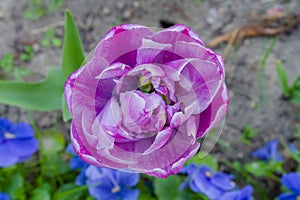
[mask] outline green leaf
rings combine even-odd
[[[171,200],[169,199],[178,200],[185,200],[190,199],[190,195],[185,191],[179,191],[179,188],[182,183],[181,179],[177,176],[172,175],[165,179],[160,179],[158,178],[154,179],[154,187],[155,193],[158,198],[158,200]]]
[[[57,10],[64,4],[64,0],[51,0],[49,3],[49,11],[52,12]]]
[[[74,20],[69,10],[65,10],[65,29],[63,46],[62,67],[65,76],[68,77],[68,76],[82,65],[85,58],[83,49],[82,44],[78,30]]]
[[[34,189],[32,198],[29,200],[50,200],[51,198],[50,192],[51,188],[51,186],[49,184],[45,183],[40,186]]]
[[[51,130],[49,130],[42,132],[42,137],[43,143],[42,141],[43,147],[43,148],[47,154],[51,156],[53,154],[55,154],[65,149],[65,140],[62,134],[55,129]]]
[[[60,38],[56,38],[56,37],[52,39],[52,43],[54,47],[60,47],[62,44],[62,40]]]
[[[60,187],[56,192],[54,196],[54,200],[68,200],[70,199],[75,200],[82,199],[81,196],[82,198],[84,191],[88,188],[85,186],[78,186],[73,183],[69,183]]]
[[[282,66],[282,64],[280,60],[278,60],[276,64],[277,72],[277,76],[278,74],[279,79],[283,94],[284,94],[284,96],[288,97],[290,96],[288,82],[288,78],[285,70]]]
[[[63,94],[62,99],[62,106],[63,120],[65,122],[71,119],[72,119],[72,117],[71,113],[70,113],[68,108],[66,104],[66,102]]]
[[[37,19],[44,15],[45,13],[46,15],[46,12],[44,8],[42,7],[37,7],[33,6],[35,7],[31,7],[25,10],[24,15],[25,18],[30,19]]]
[[[260,161],[257,161],[246,164],[245,167],[246,171],[247,171],[255,176],[260,177],[268,177],[273,175],[274,173],[283,172],[282,165],[282,163],[281,162],[273,161],[268,162]]]
[[[62,154],[50,154],[44,162],[43,160],[43,168],[42,170],[45,176],[52,178],[56,176],[59,176],[66,173],[70,171],[69,165],[67,164],[62,156],[64,155]]]
[[[23,185],[24,187],[24,179],[22,175],[18,173],[16,173],[11,176],[1,190],[1,191],[5,192],[13,199],[25,199],[25,195]]]
[[[30,83],[11,81],[6,80],[0,81],[0,103],[7,104],[12,106],[16,106],[31,110],[46,111],[51,111],[61,109],[62,104],[61,99],[61,95],[63,94],[64,86],[64,82],[65,80],[62,74],[61,69],[50,69],[48,76],[44,81],[36,83]]]
[[[244,129],[244,130],[240,136],[241,143],[242,142],[246,144],[251,144],[251,139],[252,139],[256,136],[258,135],[258,130],[256,128],[252,128],[250,125],[246,125]]]
[[[14,62],[14,55],[12,53],[8,53],[6,54],[1,58],[0,63],[0,68],[1,68],[7,73],[9,73],[12,68],[13,68]]]
[[[194,163],[199,165],[203,164],[204,165],[211,167],[211,168],[213,171],[217,171],[218,169],[218,162],[216,158],[211,155],[207,155],[203,158],[202,159],[201,152],[199,152],[199,153],[186,162],[186,164]]]

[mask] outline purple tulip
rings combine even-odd
[[[281,180],[283,185],[292,192],[288,193],[284,193],[280,195],[279,195],[278,199],[281,200],[299,200],[300,198],[300,173],[294,172],[290,172],[292,173],[285,174],[283,175]]]
[[[71,129],[71,138],[74,149],[84,161],[97,166],[117,169],[125,168],[157,177],[164,177],[178,173],[184,163],[198,151],[200,145],[196,140],[202,137],[217,124],[225,115],[229,101],[228,92],[224,81],[225,73],[222,58],[206,47],[194,31],[184,25],[176,25],[158,32],[154,32],[148,28],[140,25],[125,24],[113,28],[103,38],[98,45],[91,60],[69,77],[65,85],[65,97],[70,111],[73,117]]]
[[[32,128],[28,124],[21,122],[14,125],[10,120],[0,117],[0,167],[7,167],[11,165],[15,164],[19,162],[24,162],[30,158],[38,149],[38,140],[34,138],[34,132]]]

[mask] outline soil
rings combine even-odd
[[[23,12],[29,5],[27,0],[1,0],[0,5],[0,57],[7,53],[13,52],[15,56],[19,54],[25,44],[31,44],[34,48],[34,56],[32,61],[20,63],[31,71],[31,76],[26,80],[35,81],[41,79],[46,73],[46,68],[57,67],[61,65],[61,48],[49,47],[43,47],[39,43],[44,34],[41,28],[56,23],[56,36],[63,38],[63,28],[59,23],[64,20],[64,9],[68,8],[73,14],[78,25],[84,44],[85,52],[90,52],[100,40],[107,30],[118,23],[136,23],[151,27],[159,27],[162,20],[178,23],[183,23],[189,26],[199,34],[204,42],[244,24],[250,21],[251,16],[263,14],[268,8],[277,7],[298,14],[300,6],[299,1],[269,0],[201,0],[178,0],[174,1],[160,0],[139,1],[129,0],[112,1],[96,0],[65,0],[63,6],[57,11],[49,13],[36,20],[31,20],[24,18]],[[259,64],[262,55],[263,45],[273,40],[260,37],[246,39],[226,57],[226,79],[230,92],[231,100],[222,134],[220,138],[224,144],[217,144],[212,151],[216,156],[230,160],[239,159],[244,162],[251,159],[251,152],[273,138],[278,138],[288,142],[292,141],[299,147],[300,141],[293,140],[293,136],[296,130],[295,124],[300,123],[300,108],[281,98],[282,94],[276,71],[276,60],[281,60],[287,72],[289,79],[289,84],[293,82],[300,73],[299,61],[300,45],[300,29],[294,29],[291,33],[280,35],[275,47],[268,58],[263,70],[264,82],[264,89],[262,90],[258,82]],[[58,119],[61,131],[68,135],[69,123],[63,123],[61,119],[61,113],[46,113],[34,112],[34,117],[37,121],[40,128],[45,129],[52,127]],[[27,112],[21,109],[0,104],[0,115],[16,121],[28,121]],[[240,137],[246,124],[258,129],[259,135],[252,140],[251,145],[241,144]],[[218,53],[222,54],[226,45],[213,49]]]

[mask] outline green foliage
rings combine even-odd
[[[24,17],[30,19],[37,19],[48,13],[56,11],[60,9],[64,3],[64,0],[48,0],[50,1],[42,0],[29,0],[28,4],[28,8],[26,9],[24,13]]]
[[[8,194],[11,198],[12,199],[24,200],[26,199],[25,197],[24,184],[24,180],[23,176],[19,173],[13,173],[8,179],[1,190],[2,191]]]
[[[277,72],[279,80],[284,97],[284,98],[288,99],[292,102],[296,104],[300,104],[300,74],[293,83],[289,86],[288,82],[288,78],[286,72],[286,71],[282,66],[282,65],[281,61],[277,61],[277,66],[276,64],[277,70]]]
[[[255,162],[247,163],[245,166],[245,170],[257,177],[270,177],[274,175],[272,174],[278,173],[282,173],[283,171],[281,162],[272,161],[268,162],[262,161],[253,161]]]
[[[84,55],[83,47],[77,27],[75,22],[70,12],[71,11],[66,10],[65,13],[65,31],[63,47],[62,65],[62,69],[64,73],[65,77],[67,77],[73,72],[77,69],[83,64],[85,56]],[[71,115],[69,112],[64,99],[63,98],[62,108],[64,121],[71,119]]]
[[[62,40],[59,38],[55,36],[55,29],[51,29],[47,31],[44,36],[41,40],[41,42],[40,40],[42,46],[48,46],[61,47],[62,43]]]
[[[164,179],[154,179],[154,187],[155,193],[158,198],[158,200],[171,200],[169,199],[178,200],[187,200],[191,199],[191,195],[185,191],[179,191],[179,188],[182,183],[182,180],[177,176],[169,176],[168,178]]]
[[[240,137],[240,141],[246,144],[251,144],[251,140],[258,135],[258,130],[256,128],[252,128],[250,125],[246,125],[243,132],[242,133]]]
[[[20,56],[20,60],[25,61],[31,61],[33,59],[34,55],[33,49],[32,46],[25,46],[24,49],[24,53],[21,53]]]
[[[46,154],[56,154],[59,152],[64,150],[66,145],[65,139],[62,134],[63,133],[56,131],[58,130],[52,129],[54,130],[48,130],[43,132],[42,135],[42,140],[43,148]]]
[[[83,199],[84,192],[86,192],[87,188],[86,186],[78,186],[73,183],[68,183],[63,185],[55,192],[54,196],[54,200],[68,200],[70,199],[75,200],[79,200]]]
[[[0,81],[0,88],[1,94],[0,99],[0,103],[8,104],[9,105],[21,107],[26,109],[42,111],[48,111],[61,109],[61,96],[63,92],[64,84],[64,78],[62,74],[60,69],[50,69],[48,76],[44,81],[36,83],[28,83],[13,81]]]
[[[192,158],[187,161],[186,164],[194,163],[199,165],[203,164],[204,165],[210,166],[213,171],[217,171],[218,169],[218,162],[216,158],[211,155],[209,155],[209,154],[202,158],[201,154],[203,153],[201,152],[200,152]]]
[[[63,47],[62,66],[62,67],[65,77],[67,77],[73,72],[80,67],[83,63],[85,58],[83,49],[82,44],[78,30],[72,15],[71,15],[70,11],[66,10],[65,15],[65,30]]]
[[[300,140],[300,124],[296,124],[296,133],[294,134],[296,138],[299,138]]]
[[[268,47],[267,48],[267,43],[269,43],[265,40],[263,44],[263,50],[262,48],[261,58],[259,62],[258,71],[258,76],[260,92],[260,100],[261,102],[264,98],[265,85],[264,76],[264,68],[267,60],[269,56],[275,47],[278,41],[278,37],[275,37],[272,41]]]
[[[29,75],[29,71],[27,68],[23,67],[15,66],[14,63],[14,55],[11,53],[7,53],[1,58],[0,63],[0,72],[3,71],[3,75],[2,75],[4,78],[12,74],[14,79],[16,80],[20,80],[24,77]],[[32,56],[34,55],[25,55],[29,58],[32,59]],[[29,48],[29,46],[26,46],[28,51],[31,51],[27,48]],[[21,55],[23,55],[22,53]],[[0,78],[1,80],[1,76]]]
[[[50,192],[51,190],[51,186],[47,183],[45,183],[41,185],[33,190],[33,194],[31,199],[29,200],[51,200],[51,196]]]
[[[12,69],[14,65],[14,55],[12,53],[8,53],[6,54],[1,58],[0,63],[0,67],[5,73],[9,73]]]

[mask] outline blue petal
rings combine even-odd
[[[297,151],[297,150],[295,146],[291,143],[289,143],[288,146],[290,150],[293,154],[298,152]]]
[[[76,153],[73,148],[72,144],[69,144],[66,149],[66,152],[71,154],[76,155]]]
[[[123,197],[120,199],[127,200],[137,200],[140,193],[140,191],[136,189],[132,189],[134,190],[123,190],[122,193],[121,197]]]
[[[97,199],[95,200],[110,200],[119,199],[117,198],[116,197],[116,193],[112,193],[111,190],[111,188],[109,188],[98,186],[90,186],[88,189],[90,195],[94,197],[95,198]],[[91,185],[93,184],[88,181],[87,180],[87,184]]]
[[[10,199],[8,195],[5,193],[1,193],[0,191],[0,200],[9,200]]]
[[[180,185],[179,190],[181,191],[185,189],[189,183],[189,179],[187,177],[184,182]]]
[[[197,187],[193,189],[196,189],[200,191],[200,192],[204,194],[211,199],[218,199],[223,195],[224,191],[225,190],[222,190],[211,183],[211,178],[213,175],[211,168],[207,167],[208,166],[201,165],[199,171],[190,185],[191,189],[194,191],[192,188],[193,187]]]
[[[30,139],[26,139],[22,140],[15,139],[17,140],[11,140],[7,141],[7,146],[9,153],[13,153],[14,155],[18,155],[19,157],[32,155],[32,154],[36,152],[38,148],[38,140],[37,140],[34,138]]]
[[[74,156],[70,159],[69,164],[70,168],[74,170],[75,169],[80,169],[88,165],[87,163],[82,160],[79,156]]]
[[[212,176],[211,181],[212,184],[219,188],[223,190],[230,190],[234,189],[235,185],[236,186],[234,182],[232,181],[233,177],[232,175],[226,174],[221,172],[217,172],[216,174]]]
[[[102,178],[103,178],[104,174],[103,176],[102,169],[99,168],[95,166],[91,165],[90,165],[86,168],[85,173],[85,175],[90,182],[97,181]]]
[[[14,126],[13,125],[13,124],[10,120],[0,117],[0,144],[5,140],[4,136],[6,132],[9,132],[10,127]]]
[[[13,124],[10,120],[0,117],[0,135],[4,134],[5,132],[9,132],[8,131],[13,125]]]
[[[7,142],[0,144],[0,167],[7,167],[16,163],[17,163],[19,158],[18,155],[13,154],[8,151]]]
[[[220,200],[251,200],[252,196],[253,190],[252,186],[248,185],[249,186],[245,186],[243,189],[239,190],[238,190],[227,192],[222,196]]]
[[[77,177],[76,176],[75,183],[77,185],[85,185],[86,181],[85,173],[85,169],[82,169]]]
[[[190,175],[196,172],[198,167],[196,164],[192,163],[184,167],[180,170],[180,173],[185,173],[189,175]]]
[[[290,173],[289,173],[282,176],[282,183],[290,190],[297,193],[300,193],[300,173],[294,172]]]
[[[132,173],[124,172],[117,170],[116,173],[116,177],[117,181],[120,185],[121,186],[127,186],[132,187],[134,186],[139,182],[140,178],[140,174],[138,173]]]
[[[284,194],[282,194],[278,196],[278,200],[295,200],[298,198],[296,197],[300,197],[298,195],[294,194],[282,193]]]
[[[21,122],[15,125],[10,128],[9,132],[15,135],[16,137],[17,138],[21,138],[19,139],[26,138],[32,138],[34,136],[34,132],[31,126],[23,122]]]
[[[276,139],[272,140],[270,140],[266,145],[258,149],[252,153],[252,156],[258,158],[260,158],[266,161],[270,160],[283,161],[283,157],[278,151],[278,147],[279,141]]]

